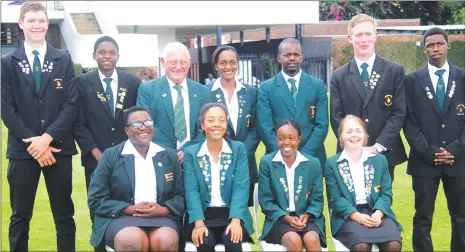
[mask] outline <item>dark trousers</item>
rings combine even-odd
[[[75,242],[76,226],[73,218],[74,212],[74,205],[71,197],[72,189],[72,157],[56,155],[56,164],[42,168],[35,159],[10,159],[7,174],[10,190],[10,202],[12,213],[10,220],[9,233],[9,242],[11,251],[28,251],[29,227],[33,212],[34,203],[41,172],[43,173],[50,201],[51,208],[56,228],[57,246],[57,250],[66,252],[71,251],[75,251]]]
[[[388,168],[389,172],[392,182],[393,184],[394,180],[394,170],[395,166],[389,166]]]
[[[413,220],[413,231],[412,242],[414,251],[433,251],[432,239],[430,233],[432,226],[432,219],[434,211],[435,201],[440,181],[442,179],[444,192],[446,197],[449,212],[451,219],[452,233],[450,247],[450,251],[465,251],[465,177],[450,177],[444,174],[442,176],[434,177],[424,177],[412,176],[412,185],[415,195],[415,214]]]

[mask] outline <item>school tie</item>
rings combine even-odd
[[[441,112],[443,111],[444,104],[446,92],[445,87],[444,78],[443,80],[443,75],[445,71],[444,69],[440,69],[435,72],[435,73],[439,78],[437,83],[436,90],[436,94]]]
[[[175,88],[178,94],[174,108],[175,120],[174,128],[175,130],[175,135],[178,141],[182,142],[187,136],[186,129],[186,123],[184,109],[184,103],[182,93],[182,87],[179,85],[174,85],[174,90]]]
[[[33,63],[33,76],[35,83],[36,92],[38,93],[40,92],[41,82],[41,66],[39,56],[38,58],[39,53],[36,49],[31,52],[35,55]]]
[[[296,82],[297,81],[293,78],[289,78],[288,81],[291,85],[291,89],[290,90],[291,96],[294,102],[294,106],[296,103],[297,93],[297,89],[295,84]]]
[[[109,105],[112,117],[114,118],[115,115],[114,110],[114,99],[112,90],[111,86],[112,78],[107,77],[102,80],[106,83],[106,88],[105,92],[106,94],[107,102],[109,102]]]
[[[363,82],[365,92],[369,91],[368,90],[369,80],[369,75],[367,70],[368,66],[368,64],[366,63],[362,63],[364,64],[361,64],[362,71],[361,76],[362,84]]]

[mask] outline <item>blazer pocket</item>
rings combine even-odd
[[[393,104],[393,91],[391,90],[382,90],[380,93],[379,102],[379,106],[384,110],[390,110]]]

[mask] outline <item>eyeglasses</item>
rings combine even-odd
[[[142,126],[143,125],[148,128],[149,128],[153,127],[154,123],[154,121],[152,120],[147,120],[142,122],[140,121],[136,121],[132,122],[127,125],[128,127],[131,126],[136,129],[140,129]]]

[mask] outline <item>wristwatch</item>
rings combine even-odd
[[[383,151],[383,147],[379,145],[377,147],[376,145],[376,150],[378,153],[382,153]]]

